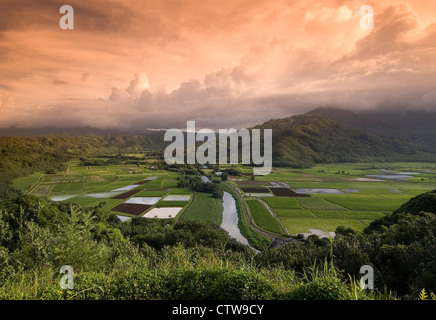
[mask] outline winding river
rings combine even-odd
[[[238,241],[243,244],[249,245],[248,241],[241,233],[238,227],[238,221],[239,219],[237,211],[236,204],[235,200],[230,193],[224,191],[223,200],[223,218],[222,222],[221,227],[228,232],[230,236],[234,238]]]
[[[223,198],[223,217],[221,227],[228,232],[231,237],[236,239],[239,242],[246,245],[250,245],[248,241],[241,233],[238,226],[239,217],[238,216],[235,199],[233,197],[230,193],[224,191]],[[202,180],[205,182],[210,182],[209,178],[205,176],[202,176]],[[253,250],[258,251],[256,250],[250,246]]]

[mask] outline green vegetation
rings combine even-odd
[[[365,210],[374,211],[380,210],[381,211],[390,211],[394,210],[404,203],[405,199],[401,199],[393,200],[395,199],[372,198],[358,198],[354,197],[350,198],[339,198],[329,197],[328,200],[333,203],[341,206],[347,209],[352,210],[358,210],[365,207]]]
[[[275,184],[280,183],[290,186],[292,190],[305,189],[333,190],[338,194],[327,193],[310,194],[310,197],[264,197],[260,196],[260,199],[268,204],[282,225],[286,227],[289,234],[310,233],[310,229],[321,229],[324,233],[333,232],[341,225],[354,228],[358,231],[362,231],[374,220],[388,215],[418,193],[434,189],[436,185],[429,183],[431,177],[436,177],[436,165],[431,163],[405,163],[395,162],[393,163],[378,163],[368,164],[358,163],[320,164],[310,169],[280,168],[273,168],[272,173],[266,176],[256,177],[256,182]],[[372,179],[366,175],[380,174],[382,169],[391,170],[395,173],[414,172],[414,179],[400,180],[394,180]],[[238,188],[251,181],[246,177],[242,177],[247,182],[229,182]],[[425,182],[420,181],[424,176]]]
[[[204,192],[211,193],[213,198],[222,199],[223,195],[223,191],[218,183],[212,182],[211,183],[202,181],[201,176],[191,176],[183,175],[178,178],[178,188],[189,188],[193,191],[200,192]]]
[[[20,177],[14,180],[13,183],[13,187],[21,191],[25,191],[29,190],[35,185],[39,182],[44,173],[42,172],[36,172],[27,176]]]
[[[251,246],[260,250],[264,250],[269,245],[271,241],[269,239],[258,233],[251,228],[250,227],[243,211],[243,206],[241,202],[241,198],[239,198],[238,194],[234,190],[234,189],[227,184],[222,185],[223,190],[230,193],[235,200],[236,204],[236,207],[238,215],[238,227],[241,233],[247,240]]]
[[[310,169],[274,168],[270,175],[256,178],[255,183],[283,182],[291,186],[294,190],[298,188],[326,188],[342,190],[342,194],[313,194],[309,197],[261,197],[262,201],[266,202],[278,218],[275,224],[292,225],[287,231],[291,234],[306,233],[321,226],[329,226],[328,231],[333,231],[342,224],[362,231],[372,220],[382,217],[396,209],[412,197],[436,187],[429,183],[433,166],[428,163],[375,163],[370,165],[366,164],[328,164],[318,165]],[[121,163],[104,166],[109,171],[99,174],[93,173],[78,160],[69,160],[66,169],[55,174],[41,172],[15,179],[13,183],[22,190],[49,199],[55,196],[76,196],[66,201],[86,207],[98,206],[101,202],[104,209],[109,210],[124,201],[100,198],[88,198],[83,196],[92,193],[104,193],[139,181],[151,177],[157,178],[138,187],[142,191],[136,194],[137,197],[164,197],[170,194],[192,194],[192,189],[209,192],[221,198],[223,183],[209,184],[204,183],[198,175],[186,175],[187,171],[198,174],[198,170],[193,166],[172,167],[167,170],[152,170],[143,165]],[[387,168],[398,173],[412,171],[419,173],[414,180],[402,181],[359,181],[365,175],[380,173],[378,168]],[[252,178],[241,174],[250,168],[234,166],[225,166],[249,184]],[[169,202],[161,200],[154,206],[159,207],[186,207],[188,202],[173,201]],[[88,161],[108,161],[109,157],[98,157]],[[228,181],[236,187],[245,185]],[[275,227],[258,225],[266,230]],[[421,176],[426,178],[428,182],[421,183]],[[290,222],[285,217],[299,219]],[[328,222],[316,219],[335,219]],[[245,233],[250,233],[250,229],[247,225]],[[252,231],[252,236],[256,237],[256,232]],[[136,161],[141,164],[143,159]],[[216,224],[221,220],[215,220]]]
[[[219,199],[213,198],[210,194],[206,193],[196,192],[194,200],[192,204],[183,214],[180,219],[180,221],[196,220],[199,221],[208,221],[216,225],[220,226],[222,221],[222,216],[223,208],[222,201]]]
[[[316,229],[324,231],[332,230],[334,231],[339,226],[343,226],[360,232],[364,230],[368,225],[371,220],[354,219],[338,218],[340,219],[334,218],[322,219],[314,217],[288,217],[280,216],[279,218],[281,222],[286,228],[290,234],[311,233],[311,229]]]
[[[287,198],[269,197],[265,197],[261,199],[266,202],[271,208],[276,209],[300,209],[301,207],[295,198]]]
[[[430,160],[434,157],[428,148],[410,141],[381,136],[366,132],[360,129],[343,124],[328,117],[315,114],[306,114],[304,115],[296,115],[288,118],[271,120],[255,127],[261,129],[273,129],[273,165],[307,168],[319,163],[369,162],[380,161],[393,161],[397,159],[422,160]]]
[[[39,199],[28,196],[2,203],[1,218],[3,232],[0,239],[1,251],[0,298],[5,299],[172,299],[306,299],[314,298],[313,293],[318,288],[331,288],[331,290],[318,290],[318,299],[379,299],[393,296],[356,290],[355,282],[350,283],[332,264],[313,269],[313,263],[294,264],[295,259],[281,261],[294,266],[273,266],[280,260],[268,258],[269,250],[254,257],[252,251],[229,237],[227,233],[215,225],[197,221],[180,222],[173,228],[169,228],[171,221],[138,218],[122,223],[98,208],[87,211],[59,204],[43,204]],[[74,266],[75,273],[74,282],[75,288],[71,290],[60,290],[58,268],[67,263]],[[318,253],[320,261],[330,261],[327,242],[310,240],[307,244],[297,246],[298,250]],[[19,207],[23,208],[22,215],[9,214]],[[304,270],[301,276],[296,270]]]
[[[418,196],[414,197],[409,201],[396,210],[395,209],[394,214],[404,212],[402,213],[418,214],[421,212],[428,212],[436,214],[436,190],[432,190],[434,191],[427,192]]]
[[[324,199],[316,198],[300,198],[296,200],[298,201],[298,203],[304,208],[309,209],[313,209],[338,210],[344,210],[344,207],[337,205],[334,204]]]
[[[282,232],[280,226],[275,218],[271,214],[263,204],[257,200],[245,200],[246,204],[247,204],[252,217],[256,225],[269,231],[279,234]]]
[[[282,216],[296,218],[313,218],[317,216],[310,210],[294,209],[275,209],[274,212],[280,217]]]
[[[342,190],[342,194],[312,194],[309,198],[277,197],[260,197],[268,205],[279,219],[277,221],[286,225],[290,224],[285,218],[298,218],[287,231],[292,234],[305,233],[319,225],[330,227],[327,231],[333,231],[342,224],[361,230],[373,220],[382,217],[396,209],[412,197],[436,187],[428,182],[421,183],[421,176],[430,181],[432,165],[427,163],[376,163],[371,165],[365,164],[330,164],[318,165],[310,169],[298,170],[291,168],[274,168],[270,175],[256,178],[256,183],[284,182],[295,188],[326,188]],[[78,160],[70,160],[67,164],[67,170],[56,174],[38,173],[13,180],[14,185],[35,195],[46,197],[76,195],[67,201],[86,207],[103,204],[103,208],[108,210],[123,202],[120,200],[88,198],[82,196],[91,193],[104,193],[139,181],[151,177],[157,178],[138,187],[142,191],[136,194],[137,197],[164,197],[169,194],[192,194],[192,189],[210,192],[221,198],[223,183],[205,184],[198,175],[186,175],[187,171],[198,174],[198,170],[193,166],[172,167],[167,170],[150,170],[147,166],[121,163],[107,166],[108,172],[100,174],[93,173]],[[359,181],[367,174],[379,173],[378,168],[388,168],[398,173],[412,171],[420,173],[414,180],[404,181]],[[160,200],[155,207],[186,207],[188,203],[176,201],[167,202]],[[232,173],[240,173],[239,178],[252,183],[251,177],[241,175],[247,167],[228,166]],[[97,157],[95,161],[108,161],[109,157]],[[237,188],[245,184],[228,181]],[[329,222],[317,221],[317,219],[336,219]],[[141,173],[132,173],[132,169],[139,170]],[[34,181],[32,188],[25,190]],[[245,232],[250,233],[248,225]],[[357,221],[346,221],[352,219]]]
[[[318,122],[317,117],[295,119],[290,131],[296,134],[295,139],[307,141],[301,152],[291,159],[286,154],[293,142],[276,136],[285,153],[275,155],[281,164],[294,163],[294,167],[276,167],[270,175],[261,177],[248,176],[252,171],[249,166],[222,166],[230,180],[215,178],[212,183],[204,183],[198,175],[203,171],[197,166],[168,166],[159,160],[160,152],[143,151],[150,138],[130,137],[68,137],[0,138],[0,299],[339,299],[390,299],[396,297],[413,300],[436,292],[436,271],[434,255],[436,244],[435,192],[436,168],[435,163],[343,163],[319,164],[311,168],[299,169],[320,161],[337,161],[340,153],[327,155],[327,149],[308,137],[328,123]],[[122,223],[110,210],[126,200],[89,195],[108,192],[152,177],[156,179],[139,185],[137,197],[163,197],[167,195],[196,195],[189,201],[160,201],[151,207],[183,207],[182,213],[173,219],[147,219],[126,214],[131,220]],[[239,184],[230,179],[236,175],[252,188],[256,183],[289,185],[291,189],[337,189],[339,194],[312,194],[307,197],[242,197],[238,190]],[[236,202],[240,231],[259,252],[255,254],[252,250],[233,239],[221,227],[223,190],[231,193]],[[337,133],[325,133],[338,147],[339,153],[352,147],[350,141],[340,142],[344,132],[352,134],[353,139],[365,141],[363,150],[353,152],[339,161],[354,161],[356,157],[372,148],[377,152],[386,146],[387,140],[371,137],[333,125]],[[313,235],[306,235],[305,241],[268,249],[271,240],[252,229],[243,208],[247,208],[258,228],[279,235],[290,234],[294,238],[303,238],[296,235],[318,229],[326,235],[334,230],[336,237],[331,240]],[[372,292],[361,291],[355,284],[362,264],[372,264],[376,271],[376,290]],[[73,265],[75,272],[75,290],[59,290],[59,267],[65,264]],[[417,174],[411,179],[402,181],[368,179],[367,175],[380,173],[379,169],[387,169],[398,173],[412,171]],[[390,157],[407,144],[390,144],[383,156]],[[64,201],[56,202],[46,201],[54,196],[75,196]],[[211,175],[216,168],[203,170]]]

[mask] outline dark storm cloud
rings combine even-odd
[[[59,9],[64,1],[17,1],[5,0],[0,3],[0,91],[2,102],[2,116],[0,126],[94,126],[102,128],[183,128],[188,120],[196,120],[199,127],[220,128],[250,126],[270,119],[288,116],[326,105],[355,109],[375,108],[398,109],[435,109],[436,93],[433,82],[436,77],[436,26],[430,12],[425,10],[425,1],[409,0],[410,5],[396,1],[376,1],[375,30],[363,32],[359,26],[361,2],[354,0],[318,0],[309,2],[229,0],[213,2],[183,0],[171,1],[68,1],[75,11],[75,32],[64,32],[59,29]]]

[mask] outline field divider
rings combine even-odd
[[[195,198],[195,193],[196,192],[192,191],[192,196],[190,201],[187,206],[182,209],[182,211],[178,214],[174,224],[175,225],[179,222],[183,214],[191,207],[194,202]]]
[[[226,183],[226,185],[230,186],[232,188],[239,199],[241,204],[243,213],[247,224],[252,230],[258,233],[263,236],[273,239],[277,237],[276,235],[261,229],[253,222],[251,214],[249,214],[246,203],[245,204],[244,197],[241,191],[230,183]]]
[[[282,225],[281,221],[280,220],[273,210],[269,206],[265,201],[260,198],[257,199],[266,207],[266,208],[270,213],[272,217],[276,220],[281,229],[283,233],[289,236],[290,234],[286,227],[287,226]]]
[[[348,219],[350,219],[344,215],[342,211],[338,211],[343,218]],[[348,210],[346,211],[352,211],[350,210],[346,209]]]
[[[54,189],[55,185],[56,184],[52,185],[47,194],[47,198],[50,199],[52,195],[52,190]]]
[[[31,194],[36,188],[38,186],[43,182],[44,174],[42,174],[39,178],[37,182],[36,182],[32,185],[30,187],[27,192],[29,194]]]
[[[249,207],[249,206],[244,198],[244,202],[247,208],[248,214],[250,218],[250,222],[255,229],[270,233],[271,234],[276,236],[274,237],[278,237],[279,233],[276,233],[272,231],[270,231],[261,226],[257,223],[256,222],[252,212]],[[251,198],[246,200],[253,201],[257,201],[260,199],[255,198]],[[284,231],[282,230],[281,230],[282,232]],[[280,223],[279,226],[280,228]]]

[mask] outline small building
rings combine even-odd
[[[268,249],[277,248],[279,248],[289,244],[295,244],[299,243],[300,244],[304,244],[306,240],[307,239],[302,238],[298,239],[294,238],[289,238],[285,239],[279,238],[274,238],[270,244],[269,243]]]

